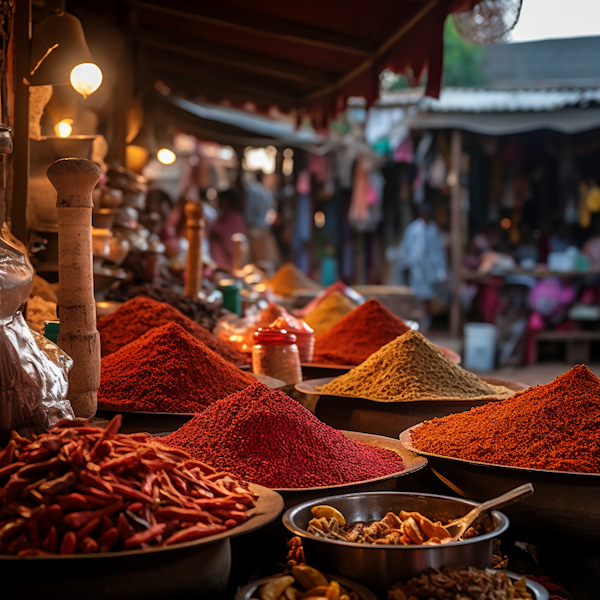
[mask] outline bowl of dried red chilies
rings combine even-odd
[[[7,445],[0,453],[0,561],[10,561],[11,579],[3,584],[3,591],[33,594],[44,588],[44,598],[61,597],[67,589],[70,593],[85,593],[87,600],[118,591],[119,596],[152,598],[189,591],[219,592],[226,586],[231,566],[229,537],[253,530],[275,519],[284,507],[281,497],[273,491],[246,483],[226,473],[219,472],[183,452],[148,443],[146,434],[120,434],[121,416],[117,414],[104,429],[91,426],[84,420],[62,420],[49,432],[37,436],[31,441],[13,432]]]

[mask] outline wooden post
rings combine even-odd
[[[451,140],[451,163],[450,170],[451,198],[451,263],[453,287],[452,294],[452,301],[450,315],[450,332],[452,336],[457,337],[461,335],[462,315],[459,292],[462,270],[462,254],[463,244],[461,227],[462,221],[461,215],[462,211],[461,202],[461,166],[462,144],[462,131],[453,129]]]
[[[14,19],[14,49],[13,106],[14,116],[12,120],[14,151],[9,161],[8,187],[7,200],[8,218],[12,232],[22,243],[27,244],[27,207],[29,168],[29,86],[24,83],[23,78],[28,76],[30,65],[31,13],[31,0],[22,0],[16,3]]]
[[[86,159],[66,158],[57,161],[48,168],[47,176],[57,191],[58,229],[58,262],[60,289],[59,310],[60,328],[57,343],[75,362],[69,374],[69,387],[68,396],[77,417],[92,417],[97,411],[97,392],[100,382],[100,338],[96,328],[96,310],[94,294],[92,243],[92,192],[101,174],[99,167]]]
[[[187,296],[197,298],[202,287],[203,277],[202,248],[204,233],[203,207],[202,202],[190,201],[185,206],[188,246],[185,292]]]
[[[246,236],[242,233],[234,233],[231,237],[233,247],[232,268],[232,272],[235,274],[243,269],[247,265],[248,244]]]

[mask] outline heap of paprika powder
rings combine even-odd
[[[473,408],[469,411],[426,422],[412,431],[412,444],[417,450],[454,458],[516,467],[586,473],[600,473],[600,379],[584,365],[578,365],[548,384],[531,387],[504,400]]]
[[[214,401],[241,390],[256,381],[250,374],[244,372],[222,358],[175,323],[169,323],[151,330],[143,336],[102,359],[100,387],[98,391],[98,402],[116,408],[126,408],[142,411],[186,413],[198,412]]]
[[[371,299],[357,307],[337,322],[331,329],[316,337],[313,358],[314,363],[355,366],[361,363],[382,347],[406,332],[409,328],[404,322],[392,313],[376,299]]]
[[[248,358],[230,346],[206,329],[187,317],[178,310],[167,304],[141,295],[126,302],[114,312],[97,319],[97,326],[101,339],[101,356],[107,356],[139,338],[151,329],[173,322],[178,324],[194,337],[233,364],[240,365],[248,363]]]
[[[203,460],[218,470],[230,472],[245,480],[272,488],[300,488],[346,484],[389,475],[404,470],[402,458],[393,451],[350,440],[343,433],[324,424],[294,399],[281,392],[271,390],[259,382],[242,391],[216,402],[176,431],[159,439],[162,445],[185,451],[195,458]]]

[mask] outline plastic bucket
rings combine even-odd
[[[469,323],[464,326],[464,368],[468,370],[489,371],[494,368],[497,343],[498,337],[498,330],[495,325],[483,323]]]

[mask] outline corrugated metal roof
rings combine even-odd
[[[439,100],[424,96],[422,89],[410,89],[382,93],[378,106],[382,108],[394,106],[405,107],[416,106],[419,112],[454,113],[495,113],[518,112],[547,112],[560,110],[569,107],[585,107],[595,104],[600,104],[600,88],[576,89],[557,89],[541,90],[535,89],[499,90],[462,88],[444,88]]]

